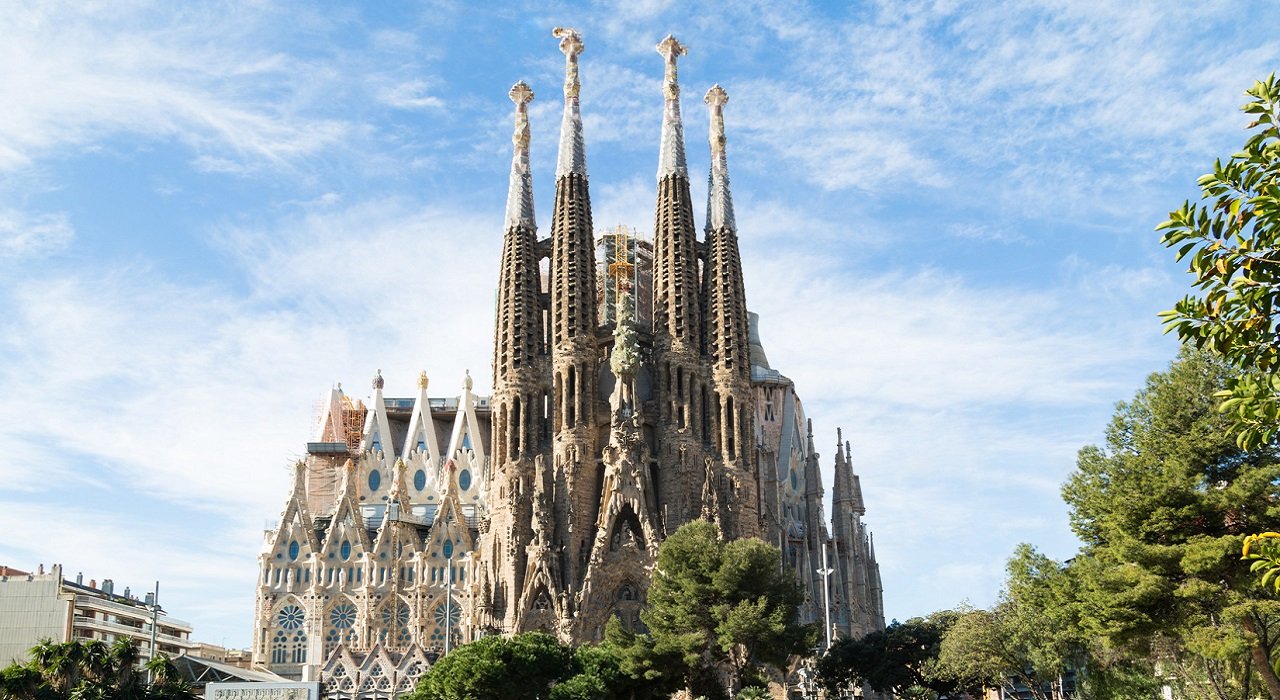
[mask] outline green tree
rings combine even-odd
[[[631,638],[632,665],[644,665],[640,659],[660,660],[690,693],[720,699],[741,689],[743,685],[763,685],[762,675],[769,668],[783,670],[790,656],[806,652],[815,637],[815,629],[798,623],[798,607],[804,596],[792,573],[781,570],[779,550],[755,538],[721,542],[718,529],[709,522],[686,523],[662,543],[642,619],[649,632]]]
[[[122,638],[110,645],[100,641],[76,641],[61,643],[44,640],[31,650],[31,660],[24,664],[14,664],[0,671],[0,700],[197,700],[190,684],[180,677],[169,658],[161,653],[144,665],[154,678],[150,684],[138,668],[139,654],[130,640]]]
[[[1244,149],[1199,179],[1203,197],[1199,203],[1186,202],[1156,229],[1165,231],[1161,242],[1176,250],[1177,260],[1189,259],[1189,271],[1195,278],[1196,293],[1187,296],[1164,314],[1167,331],[1175,331],[1184,342],[1212,352],[1227,360],[1237,371],[1221,390],[1221,409],[1231,415],[1240,445],[1248,449],[1274,439],[1280,431],[1280,83],[1274,74],[1247,90],[1250,99],[1241,109],[1254,117]]]
[[[1217,411],[1215,396],[1234,374],[1234,368],[1209,353],[1186,348],[1167,372],[1154,374],[1132,401],[1119,404],[1106,434],[1106,446],[1081,449],[1076,470],[1062,489],[1071,511],[1072,526],[1085,548],[1071,567],[1078,586],[1077,623],[1081,633],[1101,640],[1105,650],[1130,658],[1189,654],[1242,669],[1247,658],[1253,667],[1232,683],[1248,686],[1258,677],[1273,700],[1280,700],[1280,682],[1271,663],[1280,643],[1280,601],[1266,598],[1238,561],[1245,533],[1280,519],[1280,461],[1274,440],[1245,451],[1229,436],[1230,419]],[[1224,679],[1213,684],[1219,698],[1234,694]]]
[[[936,612],[924,618],[915,618],[902,622],[895,620],[885,629],[873,632],[858,639],[844,639],[837,641],[818,663],[819,680],[831,695],[837,693],[839,688],[865,683],[878,692],[889,693],[906,700],[932,700],[940,696],[980,690],[975,687],[966,688],[961,679],[945,676],[937,666],[943,636],[961,614],[948,610]]]
[[[412,700],[478,700],[486,698],[520,700],[538,700],[551,697],[552,686],[574,674],[573,651],[546,633],[526,633],[509,638],[498,636],[484,638],[459,647],[433,664],[420,681],[414,692],[406,697]]]

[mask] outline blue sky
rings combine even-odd
[[[0,16],[0,469],[0,563],[24,569],[60,561],[68,571],[144,590],[160,578],[162,603],[206,641],[246,647],[251,637],[254,580],[263,527],[277,518],[321,394],[337,381],[359,396],[380,367],[390,395],[409,395],[422,368],[433,377],[432,394],[451,393],[469,368],[479,388],[489,386],[492,310],[510,155],[510,84],[525,79],[538,95],[531,107],[534,188],[541,231],[548,231],[563,60],[550,29],[563,24],[583,33],[582,101],[596,226],[651,226],[660,119],[662,62],[652,47],[669,31],[690,47],[680,67],[691,173],[707,170],[705,92],[715,82],[730,92],[725,121],[748,293],[772,365],[797,381],[828,469],[838,425],[852,441],[884,577],[886,615],[902,619],[959,603],[990,604],[1014,544],[1029,540],[1059,558],[1076,549],[1058,492],[1080,446],[1099,441],[1111,410],[1176,353],[1154,315],[1184,293],[1188,281],[1151,229],[1194,190],[1196,176],[1244,142],[1243,90],[1280,65],[1279,9],[1269,2],[1009,2],[509,4],[494,10],[463,3],[407,4],[279,3],[265,0],[241,5],[128,2],[11,4]]]

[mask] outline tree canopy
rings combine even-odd
[[[755,538],[721,542],[717,528],[704,520],[685,524],[662,543],[641,619],[649,631],[632,637],[632,649],[640,658],[663,659],[682,684],[695,694],[721,698],[745,685],[763,685],[762,673],[768,668],[783,670],[791,656],[807,651],[815,636],[814,628],[798,623],[798,607],[804,596],[792,573],[782,570],[779,549]]]
[[[142,666],[152,676],[150,684],[138,667],[139,654],[129,639],[122,638],[109,645],[101,641],[42,642],[31,650],[31,660],[24,664],[14,664],[0,671],[0,700],[199,700],[190,685],[179,677],[174,666],[167,656],[159,654]]]
[[[820,681],[830,694],[837,694],[840,688],[865,683],[875,691],[892,694],[906,700],[928,700],[977,688],[965,688],[962,679],[946,676],[938,667],[938,659],[944,635],[962,613],[948,610],[937,612],[923,618],[913,618],[904,622],[892,621],[886,629],[873,632],[859,639],[839,639],[819,661],[817,668]]]
[[[1173,658],[1185,653],[1223,664],[1221,677],[1211,682],[1220,697],[1232,697],[1228,685],[1248,685],[1255,673],[1275,700],[1280,700],[1280,683],[1272,665],[1280,640],[1280,601],[1266,597],[1239,560],[1244,536],[1280,519],[1280,457],[1274,440],[1245,451],[1229,436],[1229,418],[1218,412],[1214,395],[1229,383],[1235,369],[1210,353],[1186,349],[1166,372],[1153,374],[1132,401],[1119,404],[1106,434],[1106,445],[1082,448],[1075,471],[1063,488],[1073,527],[1085,546],[1071,567],[1078,586],[1077,623],[1082,635],[1102,640],[1108,650],[1141,658],[1154,653]],[[1253,671],[1240,663],[1250,659]]]
[[[1242,447],[1252,447],[1275,438],[1280,430],[1280,83],[1274,74],[1247,90],[1250,99],[1241,109],[1255,119],[1249,126],[1253,132],[1242,149],[1225,162],[1216,161],[1212,171],[1199,179],[1203,200],[1194,204],[1187,201],[1156,229],[1164,231],[1162,243],[1176,250],[1177,260],[1187,259],[1197,293],[1189,294],[1163,315],[1167,331],[1175,331],[1184,342],[1219,355],[1237,370],[1221,390],[1221,408],[1233,417],[1233,426]]]

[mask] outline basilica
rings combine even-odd
[[[492,391],[477,395],[468,373],[449,391],[434,393],[424,371],[412,396],[386,396],[380,370],[367,396],[351,396],[339,386],[330,392],[294,476],[279,525],[265,534],[257,586],[253,652],[254,663],[287,677],[322,682],[327,697],[389,697],[409,689],[437,656],[477,637],[542,629],[574,643],[600,640],[611,617],[637,631],[658,546],[678,526],[701,518],[717,525],[725,538],[759,537],[777,546],[807,592],[801,619],[829,626],[832,637],[859,636],[884,626],[880,577],[849,443],[834,435],[831,521],[824,514],[823,466],[796,386],[768,362],[746,296],[728,171],[723,113],[730,96],[718,84],[706,92],[711,162],[703,235],[697,234],[687,166],[677,62],[686,49],[670,35],[657,46],[665,70],[653,234],[594,230],[579,94],[578,61],[584,45],[576,31],[555,29],[565,60],[564,100],[550,232],[544,239],[536,231],[529,147],[531,87],[520,81],[508,93],[514,105],[513,154],[497,283]]]

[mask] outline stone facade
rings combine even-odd
[[[728,172],[723,114],[729,95],[717,85],[707,93],[711,166],[704,238],[697,237],[684,148],[677,61],[686,49],[671,36],[658,45],[666,71],[653,243],[640,242],[622,228],[610,232],[597,261],[576,69],[583,42],[574,30],[556,29],[566,64],[564,107],[550,237],[537,238],[529,157],[529,86],[519,82],[509,93],[515,105],[514,146],[498,280],[492,396],[475,396],[468,375],[458,396],[429,398],[425,372],[412,399],[385,398],[379,371],[367,404],[334,388],[323,410],[306,458],[295,465],[293,486],[278,528],[267,532],[260,564],[254,644],[254,661],[288,677],[323,681],[329,693],[373,698],[408,686],[439,653],[478,636],[543,629],[575,643],[600,639],[611,616],[636,630],[658,545],[681,524],[701,518],[716,523],[727,538],[758,536],[778,546],[806,589],[803,620],[822,621],[825,580],[835,636],[859,635],[884,626],[880,581],[850,447],[837,438],[832,527],[826,526],[819,454],[793,382],[769,366],[747,304]],[[640,304],[632,292],[653,290]]]

